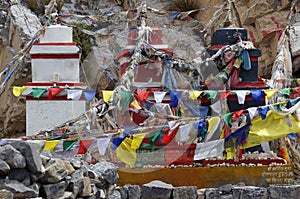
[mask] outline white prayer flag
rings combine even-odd
[[[178,132],[180,136],[180,140],[178,141],[183,142],[185,142],[187,140],[190,133],[192,129],[194,124],[193,123],[189,123],[191,124],[188,124],[180,126],[178,130],[180,132]]]
[[[197,143],[196,149],[195,151],[194,160],[200,160],[208,158],[219,157],[223,157],[224,145],[224,139],[220,139],[222,140],[217,140],[204,143]]]
[[[236,95],[237,93],[238,99],[238,103],[240,104],[244,104],[245,100],[245,96],[246,97],[248,91],[235,91]]]
[[[75,101],[78,101],[80,98],[82,94],[82,90],[67,90],[67,99],[71,99]]]
[[[98,138],[97,140],[97,144],[99,152],[99,153],[102,157],[105,153],[109,143],[110,143],[110,141],[112,136],[111,134],[106,137]]]
[[[165,97],[166,93],[167,92],[155,91],[154,94],[154,96],[156,103],[161,103],[162,102],[164,97]]]
[[[251,120],[256,116],[256,112],[258,108],[256,107],[251,107],[247,109],[249,113],[250,118]]]

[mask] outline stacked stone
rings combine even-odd
[[[45,142],[37,141],[18,141],[5,145],[0,148],[0,198],[6,199],[13,198],[44,198],[51,199],[82,198],[108,198],[113,192],[118,179],[117,168],[114,164],[106,162],[100,162],[94,165],[89,165],[85,162],[77,159],[68,160],[64,160],[56,158],[52,158],[46,151],[42,151]]]

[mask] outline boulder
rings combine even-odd
[[[120,192],[115,190],[109,197],[109,199],[122,199]],[[130,199],[131,199],[131,198],[130,197]]]
[[[163,199],[169,199],[171,196],[173,188],[174,187],[170,184],[165,183],[161,181],[155,180],[143,185],[142,188],[142,197],[140,198],[147,199],[154,199],[158,198]]]
[[[219,192],[220,190],[221,194],[228,194],[232,192],[232,186],[233,188],[232,184],[227,184],[219,187]]]
[[[198,189],[197,192],[198,197],[196,198],[201,199],[205,199],[205,189]]]
[[[7,174],[10,170],[10,166],[4,161],[0,159],[0,175],[2,175]]]
[[[38,191],[33,189],[29,187],[27,187],[23,184],[15,180],[5,180],[5,181],[0,183],[0,189],[6,189],[12,192],[13,193],[13,197],[18,199],[19,198],[31,198],[38,197],[39,193]]]
[[[9,173],[7,175],[10,181],[11,180],[16,180],[25,185],[25,186],[29,186],[31,182],[30,181],[30,176],[29,172],[25,169],[11,169]]]
[[[115,184],[118,180],[119,177],[117,172],[117,168],[113,163],[107,162],[99,162],[94,165],[91,165],[90,168],[93,172],[89,172],[89,176],[91,174],[96,175],[95,178],[96,179],[100,181],[100,182],[104,180],[105,181],[110,184]]]
[[[71,175],[75,170],[71,163],[68,161],[63,161],[64,164],[67,172],[67,175]]]
[[[0,148],[0,159],[4,161],[12,168],[24,168],[26,165],[26,160],[25,158],[20,152],[10,145],[6,145],[1,147]]]
[[[13,199],[13,193],[10,191],[5,189],[1,189],[0,192],[0,199]]]
[[[134,185],[128,184],[124,186],[124,189],[127,190],[127,197],[129,198],[136,199],[140,199],[141,197],[141,189],[138,185]],[[121,195],[122,197],[122,194]]]
[[[207,188],[204,193],[206,199],[207,198],[212,198],[219,199],[220,197],[220,190],[217,188]]]
[[[83,197],[86,197],[91,196],[92,192],[91,182],[90,178],[86,177],[83,177],[83,189],[79,195]]]
[[[188,198],[191,199],[197,199],[198,196],[197,191],[197,187],[193,186],[184,186],[180,187],[174,187],[173,190],[172,195],[173,197],[171,198],[176,199]]]
[[[10,143],[13,147],[22,153],[26,160],[28,170],[32,173],[32,177],[36,179],[38,179],[44,175],[44,168],[42,164],[42,161],[40,157],[40,154],[36,151],[34,146],[31,146],[28,142],[21,140],[23,141],[17,141]]]
[[[286,186],[274,185],[270,185],[268,189],[269,191],[269,197],[270,199],[293,198],[299,198],[300,194],[300,185],[291,186],[293,185]]]
[[[39,153],[37,154],[41,154],[46,143],[46,141],[44,140],[27,140],[27,144],[28,142],[34,151],[35,150]]]
[[[83,178],[84,178],[82,171],[78,170],[76,170],[71,176],[71,178],[68,185],[66,190],[72,192],[75,197],[80,193],[83,191],[84,187],[84,182]]]
[[[56,199],[74,199],[75,198],[72,192],[65,191],[63,195],[64,196],[62,196]]]
[[[41,181],[43,183],[56,183],[60,181],[65,178],[68,174],[63,160],[56,158],[52,158],[45,166],[45,173],[43,177],[38,181]]]
[[[125,187],[116,187],[116,191],[119,191],[121,195],[121,198],[123,199],[127,199],[128,197],[128,191],[127,187],[123,186]]]
[[[233,198],[237,198],[254,199],[268,199],[268,192],[267,188],[261,187],[250,186],[247,186],[243,187],[233,187],[232,191],[233,193]]]
[[[64,196],[65,190],[65,182],[63,181],[60,182],[52,184],[42,185],[42,188],[41,188],[43,196],[47,199],[56,199],[60,197]]]

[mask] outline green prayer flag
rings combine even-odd
[[[289,88],[285,88],[287,89],[282,89],[281,92],[282,94],[285,98],[289,98],[290,97],[290,93],[291,89]]]
[[[222,116],[222,117],[225,122],[225,123],[231,127],[232,127],[232,116],[233,114],[232,113],[228,113]]]
[[[281,104],[278,104],[274,105],[275,110],[278,111],[282,111],[282,108],[283,104],[279,103]]]
[[[33,97],[36,98],[40,98],[47,90],[48,89],[42,88],[32,88]]]
[[[214,100],[217,96],[218,92],[216,91],[205,91],[206,97],[210,100]]]
[[[128,108],[128,107],[133,100],[132,92],[131,91],[127,91],[121,90],[121,97],[120,101],[121,111],[122,116]]]
[[[159,137],[162,132],[163,131],[158,131],[156,132],[151,132],[148,136],[148,140],[149,138],[150,143],[143,143],[142,142],[141,147],[153,147],[154,145],[154,144]]]
[[[63,151],[69,150],[79,141],[77,140],[64,140],[63,143]]]

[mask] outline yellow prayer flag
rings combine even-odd
[[[190,98],[193,100],[197,99],[202,93],[204,91],[190,91],[189,94],[190,94]]]
[[[134,166],[136,162],[136,156],[137,158],[136,151],[140,146],[147,133],[141,133],[139,134],[134,134],[132,139],[126,137],[116,150],[116,154],[119,159],[125,163],[131,166]]]
[[[217,122],[219,122],[220,117],[213,117],[208,119],[208,125],[209,123],[208,128],[208,132],[212,132],[216,126]]]
[[[131,166],[134,166],[136,161],[136,150],[131,148],[132,142],[133,140],[129,138],[126,137],[123,141],[118,147],[116,150],[116,156],[122,161],[127,164]]]
[[[147,134],[148,133],[141,133],[139,134],[134,134],[133,137],[132,145],[131,147],[136,150],[137,149],[139,148],[143,140]]]
[[[139,104],[137,100],[135,100],[131,102],[131,106],[132,106],[136,109],[141,110],[142,108]]]
[[[268,99],[269,99],[278,91],[274,89],[265,89],[267,90],[263,90],[265,94],[266,94]]]
[[[258,145],[264,142],[268,142],[285,136],[291,133],[295,133],[300,132],[300,123],[297,119],[295,115],[289,115],[289,118],[291,126],[288,124],[285,117],[280,117],[275,113],[271,111],[269,111],[265,120],[262,120],[261,117],[257,117],[252,120],[252,126],[250,127],[250,131],[248,137],[247,143],[243,146],[243,148],[247,148]]]
[[[104,102],[108,103],[110,100],[114,92],[115,91],[110,91],[104,90],[102,91]]]
[[[54,149],[60,141],[61,140],[53,140],[49,141],[46,141],[45,145],[43,150],[53,151]]]
[[[26,86],[19,87],[15,86],[13,88],[13,94],[17,97],[21,95],[28,87]]]

